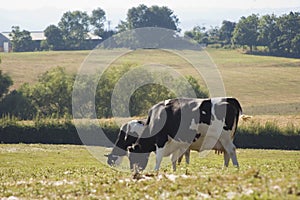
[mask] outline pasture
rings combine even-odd
[[[132,179],[132,173],[111,168],[91,155],[84,146],[61,145],[21,144],[0,144],[0,198],[14,196],[18,198],[33,199],[68,199],[129,199],[228,199],[300,199],[300,151],[238,149],[237,154],[240,165],[240,170],[233,168],[231,163],[228,169],[222,169],[223,157],[210,152],[206,157],[200,158],[196,152],[192,152],[190,165],[182,164],[175,173],[171,169],[171,163],[168,158],[164,158],[164,164],[159,173],[148,171],[140,175],[139,179]],[[207,51],[218,68],[222,76],[227,95],[236,97],[241,103],[245,113],[254,116],[252,121],[263,124],[270,121],[282,128],[289,126],[300,127],[300,59],[247,55],[234,50],[212,49],[208,47]],[[41,74],[53,67],[60,66],[65,68],[68,73],[75,74],[90,51],[62,51],[60,52],[37,52],[0,54],[1,60],[0,69],[11,76],[14,82],[12,89],[16,89],[25,82],[32,83],[36,82]],[[157,63],[169,66],[182,74],[186,75],[195,73],[190,64],[179,56],[158,50],[136,50],[117,59],[111,64],[115,66],[126,63],[133,63],[139,65],[150,63]],[[94,147],[96,151],[103,152],[98,149],[102,147]],[[199,83],[205,84],[200,76]],[[153,158],[150,165],[150,169],[154,164]],[[247,122],[239,125],[247,127]],[[115,54],[119,50],[110,50]]]
[[[256,115],[299,115],[300,111],[300,69],[300,59],[285,58],[268,56],[260,56],[243,54],[235,50],[229,50],[208,48],[207,51],[219,70],[223,80],[227,96],[233,96],[238,98],[247,114]],[[39,75],[52,68],[58,66],[64,67],[67,72],[75,74],[90,52],[91,51],[61,51],[53,52],[35,52],[0,54],[2,61],[0,68],[4,73],[8,73],[14,79],[14,86],[11,88],[17,88],[22,84],[26,82],[33,83],[38,79]],[[116,59],[111,65],[117,65],[127,63],[133,63],[138,65],[142,65],[152,63],[157,63],[169,66],[184,75],[192,75],[196,72],[187,61],[179,56],[166,51],[158,50],[135,50]],[[114,49],[109,51],[113,54],[117,54],[119,50]],[[202,85],[205,84],[199,75],[197,77]],[[193,55],[197,57],[197,54]]]
[[[192,152],[190,166],[182,162],[175,174],[171,169],[171,164],[168,158],[164,158],[165,164],[159,173],[148,171],[140,175],[139,179],[133,179],[131,172],[116,170],[109,167],[104,163],[91,156],[84,146],[61,145],[19,144],[10,145],[1,143],[0,148],[0,197],[4,198],[13,196],[22,199],[122,199],[243,199],[299,199],[300,195],[300,151],[294,151],[237,149],[237,154],[240,164],[240,170],[233,168],[231,164],[227,169],[222,169],[223,156],[211,152],[205,157],[199,157],[198,153]]]

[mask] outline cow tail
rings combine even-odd
[[[234,138],[237,130],[238,124],[238,123],[240,116],[243,116],[242,112],[242,108],[239,102],[236,98],[227,98],[226,101],[236,109],[237,109],[238,112],[236,113],[235,120],[235,128],[232,135],[232,138]]]
[[[236,98],[227,98],[227,102],[232,105],[238,110],[237,117],[240,118],[238,117],[242,115],[242,108],[239,102]]]

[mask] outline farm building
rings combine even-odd
[[[10,32],[4,32],[0,33],[0,52],[8,52],[12,51],[11,39],[12,39],[10,35],[9,37]],[[41,47],[41,42],[45,40],[46,40],[46,35],[45,37],[44,31],[31,31],[30,34],[34,43],[34,49],[40,51],[38,50],[42,50]],[[89,32],[85,41],[86,49],[92,49],[98,45],[102,40],[102,38],[98,36],[93,34],[94,33]]]
[[[34,42],[34,49],[39,50],[40,50],[40,47],[41,41],[46,40],[46,38],[43,31],[31,31],[30,34],[31,37],[33,42]],[[12,39],[10,35],[9,36],[10,32],[2,32],[2,36],[3,34],[7,39],[8,37],[9,42]]]
[[[9,38],[5,35],[1,33],[0,34],[0,52],[7,52],[11,51],[11,44]]]

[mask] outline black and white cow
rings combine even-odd
[[[234,166],[239,167],[236,155],[235,145],[233,144],[232,139],[236,131],[239,117],[242,113],[242,109],[237,99],[233,98],[222,97],[220,98],[203,99],[187,98],[180,98],[163,101],[155,105],[149,110],[148,117],[144,130],[134,146],[129,148],[129,154],[130,166],[132,169],[135,165],[142,170],[146,167],[149,158],[149,154],[154,150],[156,153],[156,163],[155,170],[159,170],[162,157],[171,155],[172,164],[185,152],[191,148],[200,151],[210,149],[214,149],[224,152],[224,165],[227,166],[231,157]]]
[[[115,145],[112,150],[112,151],[108,156],[107,163],[112,166],[121,164],[123,157],[127,155],[127,148],[135,143],[136,141],[142,133],[143,132],[145,123],[141,120],[132,120],[122,125],[120,128],[117,139]]]
[[[145,127],[145,122],[142,120],[132,120],[122,125],[120,128],[116,142],[110,154],[106,155],[108,157],[107,162],[110,166],[117,166],[121,164],[123,157],[127,155],[127,148],[132,145],[135,144],[137,140],[141,135]],[[186,158],[188,164],[189,157],[187,158],[186,156]],[[176,167],[176,160],[174,164]],[[186,155],[189,156],[189,154]]]

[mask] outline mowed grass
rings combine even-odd
[[[217,50],[213,49],[208,49],[208,51],[221,72],[225,87],[228,95],[237,97],[245,108],[246,111],[252,114],[278,114],[285,115],[289,113],[296,114],[300,114],[300,63],[300,59],[266,56],[261,56],[242,54],[235,50],[225,50],[221,49]]]
[[[121,171],[107,166],[104,162],[100,162],[90,154],[84,146],[60,145],[48,145],[36,144],[32,145],[20,144],[6,145],[8,144],[0,144],[0,198],[14,197],[22,199],[121,199],[220,199],[300,199],[300,151],[260,150],[238,149],[237,153],[240,166],[240,170],[233,168],[231,164],[227,169],[222,169],[223,157],[212,152],[201,158],[196,152],[192,152],[190,165],[181,164],[176,172],[172,172],[169,158],[164,158],[166,165],[158,172],[148,171],[141,174],[140,179],[133,179],[132,173],[128,171]]]
[[[237,50],[229,50],[208,48],[207,50],[212,60],[218,68],[222,77],[227,96],[233,96],[239,99],[246,113],[253,115],[285,115],[289,114],[296,115],[300,115],[300,59],[285,58],[268,56],[258,56],[245,54],[241,53]],[[26,82],[33,83],[38,79],[39,75],[52,68],[59,66],[66,68],[67,72],[75,74],[82,64],[83,65],[90,51],[59,51],[51,52],[7,53],[0,53],[1,60],[0,69],[7,73],[13,78],[14,82],[13,88],[17,88],[22,84]],[[115,48],[111,50],[104,50],[105,52],[98,51],[99,57],[103,55],[101,59],[94,61],[99,62],[103,60],[111,62],[111,65],[118,65],[126,63],[131,63],[141,65],[158,64],[168,66],[175,70],[180,74],[185,75],[192,75],[199,80],[203,86],[205,83],[199,74],[183,56],[185,52],[177,54],[169,51],[159,50],[143,50],[139,49],[125,54],[119,57],[107,56],[107,51],[111,51],[110,55],[117,55],[121,51]],[[194,52],[194,58],[202,59],[200,55]]]

